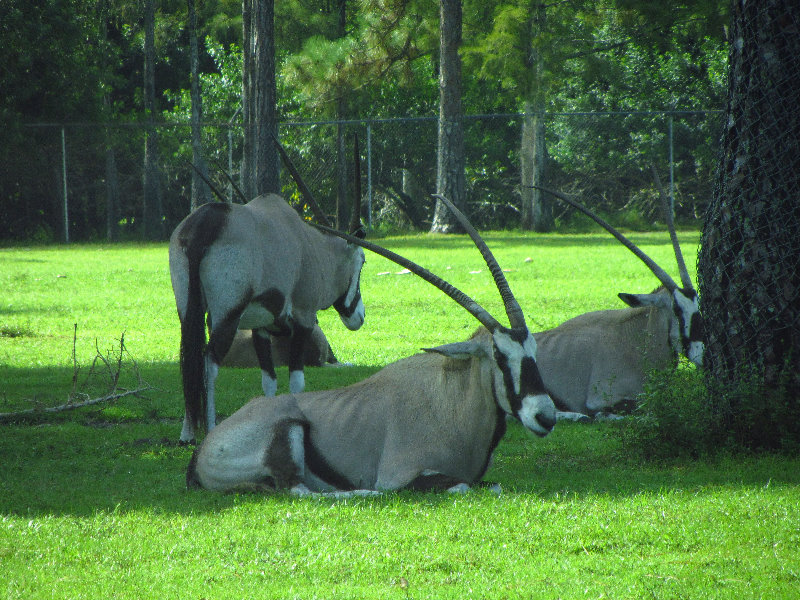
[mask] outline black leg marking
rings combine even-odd
[[[462,479],[457,478],[442,474],[437,473],[428,475],[419,475],[407,485],[405,489],[422,492],[431,491],[442,491],[463,483],[469,485],[471,485]]]
[[[308,342],[311,337],[312,329],[303,327],[295,324],[294,330],[290,340],[290,344],[288,366],[290,371],[302,371],[304,364],[304,352]]]
[[[304,422],[304,447],[306,467],[318,478],[335,488],[339,490],[347,491],[356,489],[354,485],[332,467],[314,445],[311,438],[310,425]]]
[[[264,464],[269,469],[276,488],[281,489],[290,489],[301,482],[301,474],[303,465],[297,465],[294,461],[291,445],[290,434],[291,429],[303,425],[299,420],[284,419],[275,424],[273,439],[266,451],[264,458]]]
[[[219,365],[230,349],[237,329],[238,315],[242,313],[237,313],[236,319],[228,318],[217,324],[210,336],[207,349],[207,353],[216,364]]]
[[[252,330],[252,341],[261,370],[267,373],[273,379],[277,379],[272,354],[271,341],[268,333],[263,330],[263,336],[256,330]]]

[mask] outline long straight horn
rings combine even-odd
[[[219,200],[224,202],[225,198],[218,189],[198,167],[192,162],[187,160],[186,162],[188,162],[194,170],[204,182],[219,199]]]
[[[358,135],[355,133],[354,140],[354,197],[352,207],[351,220],[349,230],[350,233],[355,233],[361,229],[361,221],[360,217],[361,209],[361,167],[359,145]]]
[[[214,163],[218,170],[222,172],[231,185],[233,190],[234,190],[242,203],[247,203],[248,201],[243,192],[235,182],[229,173],[224,169],[222,167],[219,162],[215,160]]]
[[[358,237],[344,233],[333,228],[312,223],[316,228],[341,238],[353,244],[360,246],[384,257],[406,268],[443,292],[465,309],[490,331],[496,330],[501,325],[485,309],[457,288],[426,269],[407,259],[389,250]]]
[[[285,149],[273,133],[272,137],[284,164],[289,171],[297,185],[303,198],[310,207],[315,216],[320,223],[326,226],[330,227],[331,224],[303,180]]]
[[[433,195],[443,202],[451,211],[476,245],[490,270],[501,296],[510,324],[512,328],[526,328],[523,310],[516,300],[504,275],[501,268],[488,247],[463,213],[447,198],[439,193]]]
[[[687,269],[677,237],[674,224],[673,212],[668,198],[662,185],[655,165],[651,164],[651,169],[660,197],[667,225],[674,250],[681,280],[685,290],[689,290],[693,289],[692,281]]]
[[[562,193],[539,186],[532,186],[563,201],[591,218],[609,232],[621,243],[643,261],[664,286],[671,292],[678,288],[677,284],[661,267],[621,233],[592,211]]]

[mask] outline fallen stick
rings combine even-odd
[[[121,392],[116,392],[100,397],[78,402],[69,402],[65,404],[53,407],[37,407],[20,411],[12,412],[0,413],[0,420],[9,420],[17,417],[41,413],[57,413],[102,403],[136,394],[152,389],[151,385],[146,385],[135,389]]]

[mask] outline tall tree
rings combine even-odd
[[[155,9],[154,0],[144,0],[144,26],[145,32],[144,55],[144,107],[146,123],[144,161],[143,188],[143,216],[144,236],[148,239],[159,239],[163,236],[161,190],[159,178],[158,155],[158,136],[155,124],[156,105],[155,92]]]
[[[189,37],[190,50],[191,106],[192,158],[194,164],[207,180],[208,172],[202,147],[202,122],[203,116],[202,99],[199,74],[199,56],[195,0],[187,0]],[[209,201],[209,190],[207,185],[196,171],[192,170],[191,210]]]
[[[755,375],[771,390],[787,383],[796,410],[800,400],[800,219],[800,111],[796,110],[800,91],[800,22],[794,0],[762,0],[758,2],[732,0],[729,61],[729,86],[721,162],[703,232],[698,268],[702,310],[706,321],[706,344],[705,365],[712,378],[729,388]]]
[[[274,30],[274,0],[243,0],[243,88],[242,101],[245,139],[242,163],[242,181],[245,194],[249,197],[271,192],[276,193],[280,191],[279,174],[279,158],[272,138],[277,136],[277,101]]]
[[[524,46],[528,48],[526,66],[529,73],[523,106],[523,118],[520,155],[522,214],[521,225],[523,229],[545,232],[552,230],[554,224],[552,207],[548,198],[537,186],[545,185],[546,163],[547,158],[545,117],[546,105],[546,94],[543,76],[545,59],[539,49],[539,44],[533,42],[544,35],[546,28],[546,6],[538,0],[534,0],[530,5],[530,10],[524,31],[529,32],[531,38],[526,40]]]
[[[438,130],[437,171],[437,192],[444,195],[460,208],[464,207],[465,197],[465,162],[462,103],[461,59],[459,52],[462,40],[462,0],[440,0],[440,67],[439,71],[440,103]],[[431,227],[431,232],[450,233],[461,229],[452,214],[441,202],[437,201],[433,221]]]

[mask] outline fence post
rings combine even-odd
[[[64,233],[65,243],[69,243],[69,231],[68,208],[68,193],[67,178],[66,155],[65,132],[65,127],[62,126],[61,131],[62,161],[62,173],[63,195],[63,206],[64,228]]]

